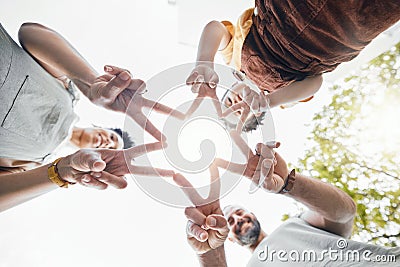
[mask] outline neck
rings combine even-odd
[[[249,246],[248,247],[248,248],[252,254],[256,248],[267,235],[262,229],[257,240],[255,243]]]
[[[72,131],[72,136],[71,134],[70,142],[79,147],[80,143],[80,139],[83,132],[83,128],[74,127]]]

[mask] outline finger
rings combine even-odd
[[[79,152],[71,157],[71,166],[75,169],[81,171],[98,171],[96,172],[102,171],[106,167],[106,163],[101,159],[101,155],[98,153],[92,150],[80,150]]]
[[[238,132],[242,132],[243,130],[243,128],[250,112],[250,109],[248,108],[244,108],[242,111],[242,113],[240,117],[239,121],[236,127],[236,131]]]
[[[217,113],[218,117],[222,117],[222,110],[221,103],[216,95],[212,97],[212,100]]]
[[[248,87],[246,84],[246,83],[241,82],[237,82],[233,87],[232,85],[231,91],[236,92],[234,93],[240,94],[242,92],[243,88]]]
[[[175,183],[180,186],[183,191],[190,200],[195,206],[201,205],[204,201],[204,200],[197,191],[197,190],[194,189],[192,185],[183,175],[179,174],[175,174],[173,177]]]
[[[191,89],[193,93],[199,93],[200,89],[200,88],[204,82],[204,76],[202,75],[197,75],[193,83],[192,82],[192,86]]]
[[[214,88],[212,89],[216,88],[218,83],[219,83],[219,79],[218,75],[214,72],[213,73],[208,83],[208,86],[209,84],[210,88]]]
[[[202,242],[206,241],[208,239],[208,235],[207,231],[203,229],[198,225],[188,220],[186,230],[187,228],[187,235],[194,238],[199,241]]]
[[[161,142],[155,142],[153,143],[149,143],[141,145],[140,145],[124,150],[125,156],[130,160],[147,153],[159,150],[166,146],[166,144],[164,144]]]
[[[84,174],[81,178],[79,182],[79,184],[83,185],[84,186],[100,190],[103,190],[107,188],[109,186],[93,177],[89,174]]]
[[[227,226],[227,222],[223,215],[213,214],[206,217],[206,226],[211,229],[216,230],[222,234],[224,235],[229,233],[229,230]]]
[[[134,115],[133,120],[146,131],[155,138],[159,141],[165,141],[166,139],[165,135],[160,132],[147,118],[143,113],[139,113],[139,112]]]
[[[209,168],[210,176],[210,190],[209,194],[208,199],[212,201],[215,200],[219,199],[220,195],[220,193],[221,183],[218,169],[218,165],[216,163],[212,163]]]
[[[252,155],[253,157],[253,153],[251,149],[248,145],[243,139],[238,132],[234,131],[231,131],[230,134],[231,137],[235,143],[241,151],[246,157],[248,160]]]
[[[279,148],[281,144],[279,141],[269,141],[265,143],[268,147],[273,148]]]
[[[103,171],[104,172],[92,174],[97,180],[105,184],[110,185],[118,189],[122,189],[127,187],[127,182],[124,177],[116,176],[107,172]]]
[[[270,159],[274,159],[275,155],[275,151],[270,147],[264,144],[260,143],[259,142],[256,146],[256,150],[260,155],[261,157]]]
[[[267,100],[267,98],[262,91],[261,93],[260,91],[259,96],[260,112],[266,112],[269,108],[269,104]]]
[[[246,168],[246,164],[240,164],[231,162],[221,159],[217,158],[216,160],[215,158],[215,163],[220,167],[225,169],[233,173],[241,174],[241,175],[245,172]]]
[[[146,91],[147,93],[146,84],[143,80],[139,79],[132,79],[128,87],[130,89],[134,91],[135,93],[140,94],[144,94]]]
[[[111,100],[115,100],[116,97],[125,89],[130,85],[131,81],[131,77],[128,71],[123,71],[109,81],[106,86],[102,89],[101,95]]]
[[[197,71],[193,71],[186,80],[186,85],[192,85],[196,79],[199,74]]]
[[[185,215],[187,218],[189,220],[193,222],[198,225],[205,225],[206,217],[205,215],[196,208],[194,207],[187,207],[189,208],[185,208]]]
[[[144,106],[145,106],[149,108],[162,114],[170,115],[180,119],[183,119],[185,115],[182,113],[178,111],[160,103],[146,99],[143,99]]]
[[[105,65],[104,67],[104,71],[108,73],[113,75],[117,75],[121,73],[122,72],[126,71],[126,72],[130,73],[129,70],[121,68],[116,66],[110,65]]]
[[[265,183],[263,182],[270,183],[272,180],[274,170],[273,161],[274,160],[269,159],[264,159],[262,163],[261,172],[261,178],[258,184],[260,186],[261,186]]]
[[[185,117],[190,117],[198,108],[202,102],[204,98],[202,97],[197,97],[193,100],[192,104],[189,109],[186,113]]]
[[[128,167],[130,168],[129,169],[132,174],[150,176],[169,177],[174,177],[172,176],[176,173],[172,170],[169,170],[157,168],[155,168],[148,166],[138,166],[132,165]]]
[[[226,117],[232,113],[233,113],[246,107],[247,107],[247,104],[244,102],[239,102],[239,103],[232,105],[229,109],[225,110],[222,114],[222,117]]]
[[[251,106],[250,106],[252,111],[254,112],[258,112],[260,108],[260,101],[257,95],[256,97],[255,97],[252,99]]]

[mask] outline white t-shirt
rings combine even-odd
[[[400,266],[400,247],[388,248],[346,239],[339,236],[317,228],[313,227],[303,220],[299,218],[291,218],[285,222],[262,241],[255,250],[247,266],[255,267],[258,266],[271,266],[275,267],[284,266],[352,266]]]

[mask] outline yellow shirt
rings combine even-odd
[[[236,27],[229,21],[223,21],[221,22],[226,28],[228,30],[232,37],[228,45],[222,50],[220,52],[224,60],[227,65],[231,65],[237,70],[241,70],[241,53],[244,41],[249,32],[251,27],[253,23],[252,20],[252,16],[255,8],[248,8],[239,18]]]

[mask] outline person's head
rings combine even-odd
[[[232,86],[231,90],[227,90],[223,96],[221,100],[223,109],[227,109],[236,104],[241,102],[242,100],[238,90],[243,89],[236,84]],[[250,113],[245,122],[243,126],[243,131],[246,132],[252,131],[257,129],[260,124],[261,126],[266,113],[262,112],[257,114],[250,112]],[[241,111],[238,111],[222,119],[225,125],[229,129],[235,129],[239,121],[241,115]]]
[[[260,224],[255,215],[244,208],[240,206],[236,205],[228,205],[223,210],[224,216],[227,220],[230,231],[228,239],[232,241],[237,243],[242,246],[253,246],[258,244],[260,235],[262,230]]]
[[[74,127],[73,133],[70,141],[80,148],[102,148],[117,149],[128,148],[134,146],[134,143],[127,132],[123,131],[118,128],[103,128],[99,127],[81,128]]]

